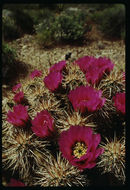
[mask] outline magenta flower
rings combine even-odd
[[[103,73],[101,70],[100,68],[99,70],[99,68],[95,66],[94,68],[94,66],[90,66],[88,70],[88,72],[86,72],[86,76],[85,74],[88,83],[93,84],[91,85],[98,84],[101,79],[102,79]]]
[[[28,113],[27,112],[27,106],[24,107],[23,105],[19,104],[13,107],[13,113],[12,111],[8,111],[7,116],[7,121],[13,125],[17,127],[21,127],[25,126],[28,121],[29,117]]]
[[[42,71],[38,70],[34,70],[30,75],[30,78],[33,79],[36,77],[40,77],[42,75]]]
[[[45,86],[51,91],[52,91],[52,92],[58,88],[62,81],[62,74],[59,72],[53,71],[55,72],[50,72],[44,79]]]
[[[85,56],[83,57],[82,57],[75,61],[75,63],[79,65],[80,68],[85,74],[89,66],[93,64],[93,62],[97,59],[91,56]]]
[[[75,89],[70,91],[68,97],[71,102],[73,106],[75,111],[81,110],[79,111],[84,112],[87,110],[90,112],[93,112],[99,109],[103,106],[105,102],[105,98],[100,97],[102,96],[102,92],[101,90],[97,90],[90,86],[80,86]]]
[[[117,93],[113,98],[115,108],[116,106],[117,111],[122,112],[120,113],[125,114],[125,93]]]
[[[92,129],[88,127],[84,126],[71,126],[67,131],[63,131],[60,135],[59,142],[59,148],[62,153],[63,156],[73,165],[77,167],[82,170],[86,168],[93,168],[96,164],[96,159],[99,155],[103,153],[104,149],[102,148],[97,148],[101,140],[100,134],[92,134]]]
[[[13,86],[12,91],[15,92],[20,88],[21,88],[21,84],[19,82],[17,85]]]
[[[18,92],[16,95],[15,93],[14,100],[16,103],[21,103],[23,101],[24,97],[24,93],[22,91]]]
[[[10,182],[9,182],[8,186],[12,187],[16,187],[25,186],[25,184],[20,181],[19,181],[15,179],[11,178]]]
[[[97,67],[103,71],[101,72],[104,72],[109,73],[112,69],[113,71],[114,65],[111,60],[105,57],[99,57],[97,60],[96,65],[99,66]]]
[[[102,78],[104,74],[105,73],[109,74],[112,69],[113,69],[114,65],[111,61],[110,59],[99,57],[98,59],[94,59],[96,60],[91,64],[89,66],[86,70],[86,78],[89,83],[93,85],[93,84],[97,84]]]
[[[85,56],[81,58],[80,58],[76,61],[74,62],[79,65],[80,69],[86,74],[86,78],[89,83],[92,84],[97,84],[102,78],[104,73],[108,73],[113,69],[114,65],[111,61],[112,60],[105,58],[107,57],[101,57],[97,58],[90,56]]]
[[[59,72],[63,70],[66,65],[66,61],[64,60],[62,61],[61,61],[57,63],[50,67],[50,72],[56,71],[60,71]]]
[[[38,115],[31,121],[32,125],[32,127],[31,128],[34,133],[38,136],[42,138],[50,136],[54,130],[54,120],[51,116],[47,110],[44,110],[42,111],[36,114]]]

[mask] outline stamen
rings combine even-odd
[[[83,142],[77,142],[74,146],[73,150],[73,154],[76,158],[80,158],[82,156],[86,154],[87,148],[86,144]]]

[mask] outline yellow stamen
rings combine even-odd
[[[86,154],[87,148],[87,147],[84,142],[77,142],[74,146],[73,150],[73,154],[76,158],[80,158],[82,156]]]

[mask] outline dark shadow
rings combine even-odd
[[[11,87],[15,85],[19,79],[24,78],[28,75],[30,67],[30,66],[20,61],[15,61],[15,62],[8,64],[4,64],[3,62],[2,69],[2,84],[5,85],[9,85]]]

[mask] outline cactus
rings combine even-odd
[[[26,79],[21,79],[17,85],[3,98],[2,114],[2,158],[3,172],[12,172],[11,178],[17,177],[16,184],[25,184],[25,186],[39,186],[43,187],[50,186],[89,186],[92,180],[89,171],[94,171],[95,167],[100,177],[104,173],[113,173],[119,182],[125,183],[125,118],[124,103],[120,97],[119,101],[120,113],[115,105],[113,97],[118,93],[125,93],[125,82],[122,73],[113,69],[114,65],[109,59],[99,57],[95,58],[91,56],[86,56],[75,61],[67,60],[63,60],[51,66],[49,69],[45,68],[44,71],[35,70]],[[92,65],[96,60],[96,72],[95,74]],[[22,98],[20,98],[19,92],[22,92]],[[18,102],[14,98],[17,94]],[[116,131],[116,137],[112,137]],[[7,185],[5,178],[3,183]]]
[[[47,153],[46,145],[47,147],[49,143],[46,141],[42,141],[31,132],[26,130],[25,132],[22,128],[22,130],[18,130],[14,132],[13,132],[11,136],[8,136],[4,135],[3,140],[3,163],[3,167],[7,169],[11,169],[13,172],[18,171],[19,175],[21,179],[25,179],[29,177],[33,171],[35,167],[35,164],[38,162],[39,156],[40,153],[43,158]]]
[[[75,167],[69,164],[69,163],[66,159],[62,157],[60,153],[58,153],[55,159],[52,155],[48,155],[48,157],[46,160],[46,165],[41,164],[36,170],[36,177],[34,177],[34,184],[42,187],[51,186],[81,186],[88,185],[89,181],[88,179],[87,181],[87,176],[85,176],[81,175],[81,172]]]
[[[117,135],[115,135],[113,140],[108,140],[106,137],[106,143],[104,143],[101,145],[104,149],[104,153],[100,156],[100,161],[98,162],[98,166],[103,168],[103,173],[112,173],[120,180],[124,183],[125,181],[125,139],[123,136],[122,138],[118,140],[116,136]]]

